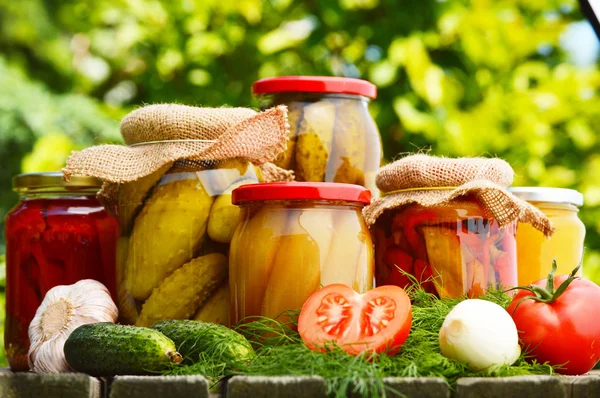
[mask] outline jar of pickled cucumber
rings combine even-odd
[[[231,243],[229,280],[231,291],[231,323],[235,324],[247,317],[260,316],[276,318],[288,310],[299,310],[307,298],[321,286],[336,283],[345,284],[361,294],[373,287],[373,248],[370,235],[361,213],[364,206],[370,202],[370,192],[362,186],[346,184],[322,183],[278,183],[247,185],[233,190],[233,202],[242,208],[242,221],[237,228]]]
[[[516,222],[502,227],[472,198],[467,197],[447,204],[430,207],[413,204],[379,218],[373,229],[376,252],[376,285],[394,285],[405,287],[412,284],[411,279],[416,280],[427,291],[442,297],[480,296],[491,287],[497,288],[517,285],[516,251]]]
[[[329,182],[336,182],[362,185],[371,190],[373,196],[378,196],[378,190],[375,183],[375,175],[382,162],[382,146],[378,129],[368,109],[369,100],[376,98],[376,87],[367,81],[350,78],[315,76],[293,76],[261,79],[253,84],[253,93],[258,96],[264,107],[282,104],[288,105],[290,132],[287,150],[274,162],[278,166],[295,172],[296,181]]]
[[[568,274],[578,265],[582,262],[586,229],[584,225],[578,216],[578,208],[583,205],[583,195],[575,190],[558,188],[536,187],[515,187],[510,189],[513,194],[527,201],[541,210],[552,222],[556,230],[551,238],[547,238],[539,231],[527,224],[519,224],[517,232],[518,280],[520,285],[526,285],[546,277],[551,268],[552,261],[557,260],[557,274]]]
[[[29,346],[28,327],[48,290],[56,286],[73,284],[83,279],[94,279],[104,284],[115,297],[115,247],[118,236],[118,227],[116,219],[108,214],[95,197],[102,184],[96,178],[75,176],[68,182],[63,181],[61,172],[22,174],[13,178],[13,190],[19,194],[20,202],[6,215],[6,313],[4,343],[7,358],[12,370],[25,371],[29,370],[27,357]]]
[[[130,183],[120,184],[118,195],[118,217],[121,227],[121,236],[118,242],[118,304],[121,322],[143,326],[151,326],[163,320],[176,319],[193,319],[228,325],[229,314],[228,258],[230,244],[234,230],[241,218],[241,210],[231,202],[232,192],[237,187],[262,181],[261,170],[248,161],[239,159],[229,159],[221,161],[179,161],[174,164],[167,164],[154,173]]]

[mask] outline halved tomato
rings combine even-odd
[[[397,353],[408,336],[411,327],[412,315],[410,299],[404,290],[397,286],[388,285],[379,287],[361,295],[344,284],[330,284],[313,293],[304,304],[298,319],[298,330],[303,341],[308,347],[314,350],[324,350],[327,342],[334,342],[350,354],[357,355],[363,351],[384,352],[393,355]]]

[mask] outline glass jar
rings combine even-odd
[[[398,210],[390,210],[379,218],[373,227],[376,257],[376,285],[394,285],[405,287],[411,284],[412,277],[427,291],[442,297],[450,297],[457,298],[466,295],[473,298],[481,296],[491,287],[497,288],[515,286],[517,281],[515,223],[500,228],[495,220],[473,199],[466,198],[440,207],[426,207],[416,204],[403,207]]]
[[[356,184],[367,187],[376,198],[379,192],[375,183],[375,176],[382,162],[382,145],[378,129],[368,109],[368,102],[376,97],[376,87],[367,81],[349,78],[314,76],[294,76],[262,79],[253,84],[253,93],[259,97],[264,107],[283,104],[288,106],[290,133],[287,150],[274,163],[278,166],[295,172],[296,181],[333,182]]]
[[[115,218],[108,214],[95,196],[101,185],[100,181],[87,177],[72,177],[70,182],[63,181],[61,172],[23,174],[13,178],[13,189],[20,195],[20,202],[6,215],[6,301],[5,348],[8,361],[12,369],[18,371],[28,371],[27,355],[29,347],[28,330],[29,325],[48,290],[55,286],[72,284],[82,279],[94,279],[104,284],[115,297],[115,244],[118,237],[118,226]]]
[[[582,262],[584,248],[585,226],[578,216],[578,207],[583,206],[583,195],[575,190],[556,188],[534,187],[516,187],[509,189],[512,193],[540,209],[552,222],[556,229],[552,237],[548,239],[539,231],[528,224],[519,223],[517,234],[518,279],[519,285],[526,285],[546,277],[551,269],[552,261],[557,260],[557,274],[568,274],[578,265]],[[578,272],[581,276],[581,268]]]
[[[118,216],[122,232],[118,244],[117,268],[118,272],[118,302],[120,322],[142,326],[151,326],[163,320],[176,319],[194,319],[227,325],[229,321],[229,288],[227,279],[229,247],[233,232],[240,219],[241,210],[230,201],[233,188],[262,181],[261,170],[244,160],[232,159],[223,161],[177,162],[172,168],[168,165],[154,173],[136,181],[120,185],[118,197]]]
[[[321,183],[271,183],[244,186],[233,191],[233,203],[241,206],[243,220],[235,231],[231,246],[229,282],[231,289],[231,322],[234,324],[249,316],[262,316],[276,318],[286,310],[299,310],[308,297],[321,286],[336,283],[345,284],[361,294],[373,287],[373,247],[368,228],[362,217],[362,208],[370,202],[370,192],[363,187],[347,184]]]

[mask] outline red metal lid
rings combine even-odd
[[[359,185],[336,183],[312,182],[276,182],[274,183],[261,183],[244,185],[233,190],[232,195],[232,203],[237,205],[257,201],[280,200],[325,200],[355,202],[362,203],[366,205],[370,203],[371,195],[369,190]]]
[[[373,99],[377,97],[377,89],[375,85],[367,81],[359,79],[351,78],[320,76],[284,76],[280,77],[267,78],[254,82],[253,87],[253,94],[266,94],[286,92],[334,93],[358,95],[364,96]]]

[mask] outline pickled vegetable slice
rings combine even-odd
[[[365,151],[368,149],[364,145],[363,113],[364,104],[360,101],[343,99],[335,101],[335,123],[331,158],[328,163],[327,168],[326,180],[342,183],[346,183],[364,185],[365,181],[365,177],[363,171],[363,166],[365,162]]]
[[[365,245],[371,245],[372,243],[366,241],[367,237],[364,231],[365,226],[361,222],[360,216],[353,211],[337,211],[333,213],[333,224],[331,245],[328,249],[326,260],[322,265],[321,284],[326,285],[334,283],[341,283],[352,287],[354,282],[357,268],[365,270],[369,264],[361,261],[361,251]]]
[[[302,232],[306,233],[315,241],[318,246],[320,259],[321,271],[324,272],[324,268],[328,262],[328,256],[335,232],[334,223],[334,216],[330,208],[314,207],[310,207],[298,211],[298,219],[291,220],[291,223],[297,223]]]
[[[303,117],[303,110],[304,104],[300,102],[292,102],[288,104],[288,122],[290,126],[286,150],[275,159],[273,163],[279,167],[289,170],[294,170],[296,164],[295,153],[298,136],[298,132],[300,127],[300,123]]]
[[[294,234],[281,237],[279,247],[267,283],[261,308],[261,314],[270,318],[278,318],[285,310],[299,310],[308,297],[319,288],[321,280],[320,254],[317,242],[309,234]]]
[[[296,157],[296,181],[311,181],[320,182],[325,180],[327,165],[331,155],[331,151],[335,121],[335,107],[333,103],[326,101],[320,101],[304,107],[304,117],[300,124],[297,141],[295,159]]]
[[[462,253],[460,242],[455,232],[442,227],[422,227],[423,232],[426,244],[428,259],[433,271],[434,283],[437,291],[440,297],[458,297],[465,293],[463,290],[467,283],[467,275]]]
[[[234,302],[231,316],[233,324],[246,317],[261,315],[261,306],[273,264],[280,245],[281,237],[285,232],[289,219],[287,208],[281,208],[272,210],[267,207],[262,207],[247,221],[243,222],[235,233],[230,246],[230,290],[239,297]]]
[[[168,163],[152,173],[135,181],[124,183],[119,185],[118,205],[118,214],[119,226],[122,234],[129,235],[135,218],[140,211],[146,199],[149,195],[152,189],[166,172],[171,168],[172,163]]]
[[[125,270],[125,277],[127,288],[136,300],[146,300],[155,288],[172,272],[191,260],[201,244],[206,232],[209,213],[214,200],[204,189],[195,173],[181,173],[177,175],[166,175],[164,181],[169,181],[160,185],[154,191],[135,220],[129,243],[129,247]]]

